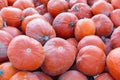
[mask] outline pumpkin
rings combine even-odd
[[[34,4],[32,0],[16,0],[13,5],[13,7],[18,8],[22,10],[26,9],[27,8],[31,8],[29,7],[34,8]]]
[[[75,30],[74,33],[76,40],[78,40],[78,41],[82,39],[84,37],[90,35],[94,35],[95,33],[96,27],[95,29],[95,24],[92,19],[91,19],[83,18],[85,19],[80,19],[76,24]]]
[[[8,1],[8,5],[10,6],[14,5],[12,4],[17,0],[6,0]]]
[[[40,79],[38,80],[53,80],[51,77],[44,73],[39,71],[34,71],[36,72],[32,72],[36,75],[38,75],[36,76]]]
[[[89,0],[87,1],[90,6],[91,6],[96,2],[100,0],[98,0]],[[109,2],[111,1],[109,0],[103,0]]]
[[[76,70],[70,70],[66,72],[59,76],[58,80],[71,80],[69,79],[74,80],[88,80],[86,76],[82,73]]]
[[[54,19],[50,13],[48,12],[43,15],[50,24],[52,24],[52,23]]]
[[[17,8],[11,7],[4,7],[6,8],[2,8],[0,12],[0,16],[2,17],[5,22],[6,20],[7,25],[10,26],[18,27],[21,23],[22,18],[23,20],[22,14],[22,10],[21,10]]]
[[[114,78],[116,79],[114,80],[119,80],[120,78],[119,74],[120,76],[120,70],[119,72],[120,66],[119,68],[120,62],[119,64],[120,60],[120,54],[119,56],[120,52],[120,48],[116,48],[112,50],[111,50],[107,57],[107,60],[106,61],[108,69],[110,73],[113,77]]]
[[[44,50],[42,46],[39,42],[34,39],[24,35],[19,35],[21,36],[18,36],[14,38],[13,38],[8,47],[7,54],[10,61],[13,65],[15,67],[20,70],[28,70],[32,71],[30,70],[35,70],[41,66],[43,62],[45,57],[44,52]]]
[[[116,9],[120,9],[120,1],[118,0],[111,0],[111,3],[115,10]]]
[[[32,20],[36,18],[41,18],[46,20],[44,16],[37,14],[33,14],[33,15],[25,17],[23,21],[22,22],[21,27],[23,32],[25,33],[26,31],[26,27],[28,23]]]
[[[31,15],[35,14],[39,14],[37,10],[34,8],[27,8],[23,10],[22,15],[24,18]]]
[[[41,5],[42,3],[41,4],[40,0],[33,0],[34,6],[36,7]]]
[[[109,3],[104,0],[100,0],[96,2],[92,5],[91,9],[92,11],[92,12],[94,15],[99,14],[105,14],[107,16],[111,15],[110,14],[113,10],[113,6]]]
[[[74,38],[68,38],[67,41],[76,47],[77,47],[78,43],[78,41]]]
[[[53,21],[53,25],[52,23],[54,30],[55,28],[56,34],[58,37],[66,38],[69,38],[74,36],[74,29],[76,25],[76,23],[78,20],[78,19],[74,14],[65,12],[63,13],[61,13],[57,15]]]
[[[68,2],[65,0],[50,0],[47,5],[48,12],[54,17],[63,12],[66,12],[68,10],[69,6]]]
[[[96,35],[101,36],[99,37],[103,36],[108,37],[112,32],[113,28],[113,24],[109,17],[105,16],[107,15],[102,14],[98,14],[92,17],[93,22],[94,21],[96,29]]]
[[[90,36],[86,36],[80,40],[77,47],[78,49],[79,50],[84,47],[89,45],[93,45],[98,47],[102,49],[104,52],[105,50],[105,45],[101,38],[96,35],[88,35]]]
[[[8,1],[6,0],[0,0],[0,10],[3,8],[8,6]]]
[[[47,5],[50,0],[39,0],[42,4]]]
[[[42,19],[38,18],[40,19],[36,18],[38,19],[34,19],[27,24],[26,29],[26,35],[35,39],[41,43],[43,45],[50,39],[56,37],[56,34],[54,29],[53,28],[46,20]]]
[[[0,30],[0,63],[8,60],[7,53],[7,49],[9,44],[13,37],[7,32]]]
[[[0,17],[0,29],[3,28],[3,24],[4,22],[1,16]]]
[[[4,27],[1,29],[7,32],[13,36],[14,37],[15,37],[22,34],[22,32],[18,29],[15,27],[7,26],[9,27]]]
[[[18,72],[19,71],[15,68],[13,66],[10,62],[7,62],[0,64],[0,80],[9,80],[14,74]]]
[[[77,56],[76,63],[78,70],[89,76],[93,76],[100,73],[104,70],[105,66],[106,56],[102,49],[98,48],[97,46],[89,45],[87,46],[86,46],[80,49],[80,50]]]
[[[74,63],[75,57],[76,52],[73,46],[74,45],[72,45],[67,41],[61,38],[55,37],[57,38],[53,38],[46,42],[44,46],[45,54],[46,57],[45,58],[43,65],[41,67],[42,70],[46,73],[52,76],[60,75],[61,74],[68,70],[72,65]]]
[[[111,36],[112,46],[112,48],[115,48],[120,47],[120,41],[119,43],[120,39],[120,26],[116,28],[113,32]]]
[[[47,7],[44,5],[39,5],[41,6],[37,6],[36,9],[39,13],[40,14],[42,15],[46,13],[47,11]]]
[[[88,18],[92,17],[91,8],[89,7],[90,6],[84,3],[77,3],[75,4],[74,4],[70,10],[70,12],[76,15],[79,19]]]
[[[9,79],[10,80],[39,80],[39,79],[36,75],[31,72],[25,71],[20,71],[18,72]]]
[[[96,77],[95,80],[114,80],[112,76],[108,73],[102,73]]]

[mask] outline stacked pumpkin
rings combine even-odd
[[[119,12],[120,14],[120,1],[116,0],[0,0],[0,80],[120,80],[120,72],[119,68],[120,62],[120,42],[119,44],[120,38],[120,25],[119,21],[120,17]]]

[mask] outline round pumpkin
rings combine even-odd
[[[38,80],[53,80],[51,77],[44,73],[42,72],[36,71],[32,73],[36,74],[34,75],[38,75],[36,76],[40,79]]]
[[[20,71],[18,72],[9,79],[10,80],[39,80],[39,79],[36,75],[31,72],[25,71]]]
[[[25,17],[23,21],[22,22],[21,27],[23,32],[25,33],[26,31],[26,27],[28,23],[32,20],[36,18],[41,18],[45,20],[46,20],[44,16],[37,14],[33,14],[33,15]]]
[[[107,57],[107,60],[106,61],[108,69],[110,73],[113,77],[114,78],[116,79],[114,80],[119,80],[120,78],[119,74],[120,76],[120,66],[119,68],[120,62],[119,64],[120,60],[120,54],[119,56],[120,52],[120,48],[114,48],[116,49],[111,50]]]
[[[13,65],[15,67],[20,70],[35,70],[41,66],[43,62],[45,57],[44,52],[44,50],[42,46],[39,42],[34,39],[24,35],[19,35],[21,36],[18,36],[14,38],[13,38],[8,47],[7,54],[10,61]]]
[[[34,8],[34,4],[32,0],[17,0],[13,3],[13,7],[18,8],[22,10],[26,9],[27,8],[31,8],[29,7]]]
[[[95,24],[92,19],[91,19],[83,18],[85,19],[80,19],[76,24],[75,30],[74,33],[76,40],[78,40],[78,41],[82,39],[84,37],[90,35],[94,35],[95,33],[96,27],[95,29]]]
[[[87,46],[86,46],[80,49],[80,50],[77,56],[76,63],[78,70],[89,76],[92,76],[100,73],[104,70],[106,58],[105,54],[102,49],[98,48],[97,46],[89,45]]]
[[[101,38],[95,35],[88,35],[90,36],[86,36],[80,40],[77,47],[78,49],[79,50],[84,47],[89,45],[93,45],[98,47],[102,49],[104,52],[105,50],[105,45]]]
[[[53,38],[46,42],[45,46],[44,44],[45,55],[45,57],[46,55],[45,60],[42,66],[43,67],[41,67],[44,72],[52,76],[60,75],[61,74],[68,70],[72,65],[74,63],[75,57],[76,52],[73,46],[74,45],[72,45],[67,41],[61,38],[55,37],[57,38]]]
[[[0,10],[3,8],[8,6],[8,1],[6,0],[0,0]]]
[[[69,6],[68,2],[65,0],[50,0],[48,3],[47,8],[49,13],[54,17],[63,12],[66,12],[68,10]]]
[[[69,71],[68,71],[61,75],[60,76],[58,79],[59,80],[71,80],[69,79],[74,80],[88,80],[86,76],[80,72],[76,70],[71,70]]]
[[[36,9],[39,13],[40,14],[42,15],[46,13],[47,11],[47,7],[44,5],[39,5],[41,6],[37,6]]]
[[[26,35],[35,39],[38,41],[43,45],[50,39],[54,37],[56,37],[56,35],[55,31],[51,25],[45,20],[38,18],[40,19],[34,19],[27,24],[26,31]]]
[[[14,74],[18,72],[19,71],[15,68],[13,66],[10,62],[7,62],[0,64],[0,80],[9,80]]]
[[[52,23],[54,19],[50,13],[48,12],[43,15],[50,24],[52,24]]]
[[[18,27],[21,23],[22,18],[23,20],[22,14],[22,10],[18,9],[19,8],[9,7],[6,7],[2,8],[0,12],[0,16],[2,17],[5,22],[6,20],[7,25],[10,26]]]
[[[0,30],[0,63],[8,60],[7,53],[7,49],[9,44],[13,37],[7,32]]]
[[[35,14],[39,14],[37,10],[34,8],[27,8],[23,10],[22,15],[24,18],[31,15]]]
[[[101,36],[99,37],[103,36],[108,37],[112,32],[113,28],[113,24],[109,17],[105,16],[107,15],[102,14],[98,14],[92,17],[93,22],[94,21],[96,29],[96,35]]]
[[[54,30],[55,28],[56,34],[58,37],[66,38],[69,38],[74,36],[74,29],[76,25],[76,23],[78,20],[78,19],[74,14],[65,12],[63,13],[61,13],[57,15],[53,21],[53,25],[52,23]]]
[[[85,3],[77,3],[75,4],[74,4],[70,10],[70,12],[76,15],[79,19],[88,18],[92,17],[91,8],[89,7],[90,6]]]
[[[108,73],[102,73],[96,77],[95,80],[114,80],[112,76]]]

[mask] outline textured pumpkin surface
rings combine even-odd
[[[59,38],[53,38],[48,41],[47,42],[44,46],[45,54],[46,57],[44,62],[42,66],[42,70],[48,74],[53,76],[61,74],[69,69],[72,65],[75,59],[75,53],[76,55],[74,48],[70,43],[63,39]]]
[[[41,44],[37,41],[34,39],[24,35],[19,35],[21,36],[18,36],[13,39],[12,40],[9,45],[7,53],[8,57],[10,61],[13,65],[15,67],[18,69],[23,70],[34,70],[40,67],[41,66],[43,62],[45,57],[43,48]]]
[[[8,1],[6,0],[0,0],[0,11],[3,7],[7,7],[8,5]]]

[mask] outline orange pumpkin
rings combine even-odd
[[[44,73],[42,72],[36,71],[32,73],[36,74],[34,75],[38,75],[36,76],[40,79],[38,80],[53,80],[51,77]]]
[[[68,38],[67,41],[76,47],[77,47],[78,43],[78,41],[74,38]]]
[[[45,57],[46,55],[45,60],[41,68],[42,68],[43,71],[48,74],[54,76],[59,75],[63,73],[69,69],[72,65],[75,59],[75,53],[76,55],[73,45],[72,45],[67,41],[61,38],[56,38],[58,37],[54,38],[53,38],[46,42],[45,46],[44,44],[45,55]]]
[[[18,27],[21,23],[22,17],[22,10],[18,9],[19,8],[9,7],[4,7],[6,8],[2,8],[0,12],[0,16],[2,17],[5,22],[6,20],[7,25],[10,26]]]
[[[12,39],[12,40],[9,45],[7,52],[8,57],[10,61],[13,65],[15,67],[20,70],[34,70],[38,68],[42,65],[43,62],[45,57],[43,48],[41,44],[37,41],[34,39],[24,35],[19,35],[21,36],[18,36]]]
[[[61,13],[57,15],[53,21],[53,25],[52,23],[54,30],[55,28],[56,34],[58,37],[66,38],[69,38],[74,36],[74,29],[76,25],[76,23],[78,20],[78,19],[74,14],[65,12],[63,13]]]
[[[44,5],[39,5],[41,6],[37,6],[36,9],[39,13],[40,14],[42,15],[46,13],[47,11],[47,7]]]
[[[39,79],[36,75],[31,72],[24,71],[20,71],[18,72],[9,79],[10,80],[39,80]]]
[[[14,74],[18,72],[19,71],[15,68],[13,66],[10,62],[7,62],[0,64],[0,80],[9,80]]]
[[[39,0],[42,4],[47,5],[50,0]]]
[[[36,18],[38,19],[34,19],[27,24],[26,31],[26,35],[35,39],[41,43],[43,45],[50,39],[56,37],[56,35],[55,31],[51,25],[45,20],[44,19]]]
[[[111,0],[111,3],[115,10],[116,9],[120,9],[120,1],[118,0]]]
[[[0,63],[8,60],[7,53],[7,49],[9,44],[13,37],[7,32],[0,30]]]
[[[80,49],[80,50],[77,56],[76,63],[78,70],[89,76],[92,76],[100,73],[104,70],[106,58],[105,54],[102,49],[98,48],[97,46],[89,45],[87,46],[86,46]]]
[[[68,71],[61,75],[60,76],[58,79],[59,80],[71,80],[69,79],[74,80],[88,80],[86,76],[80,72],[76,70],[71,70],[69,71]]]
[[[27,8],[31,8],[29,7],[34,8],[34,4],[32,0],[16,0],[13,5],[13,7],[18,8],[22,10],[26,9]]]
[[[0,0],[0,11],[3,7],[7,7],[8,5],[8,1],[6,0]]]

